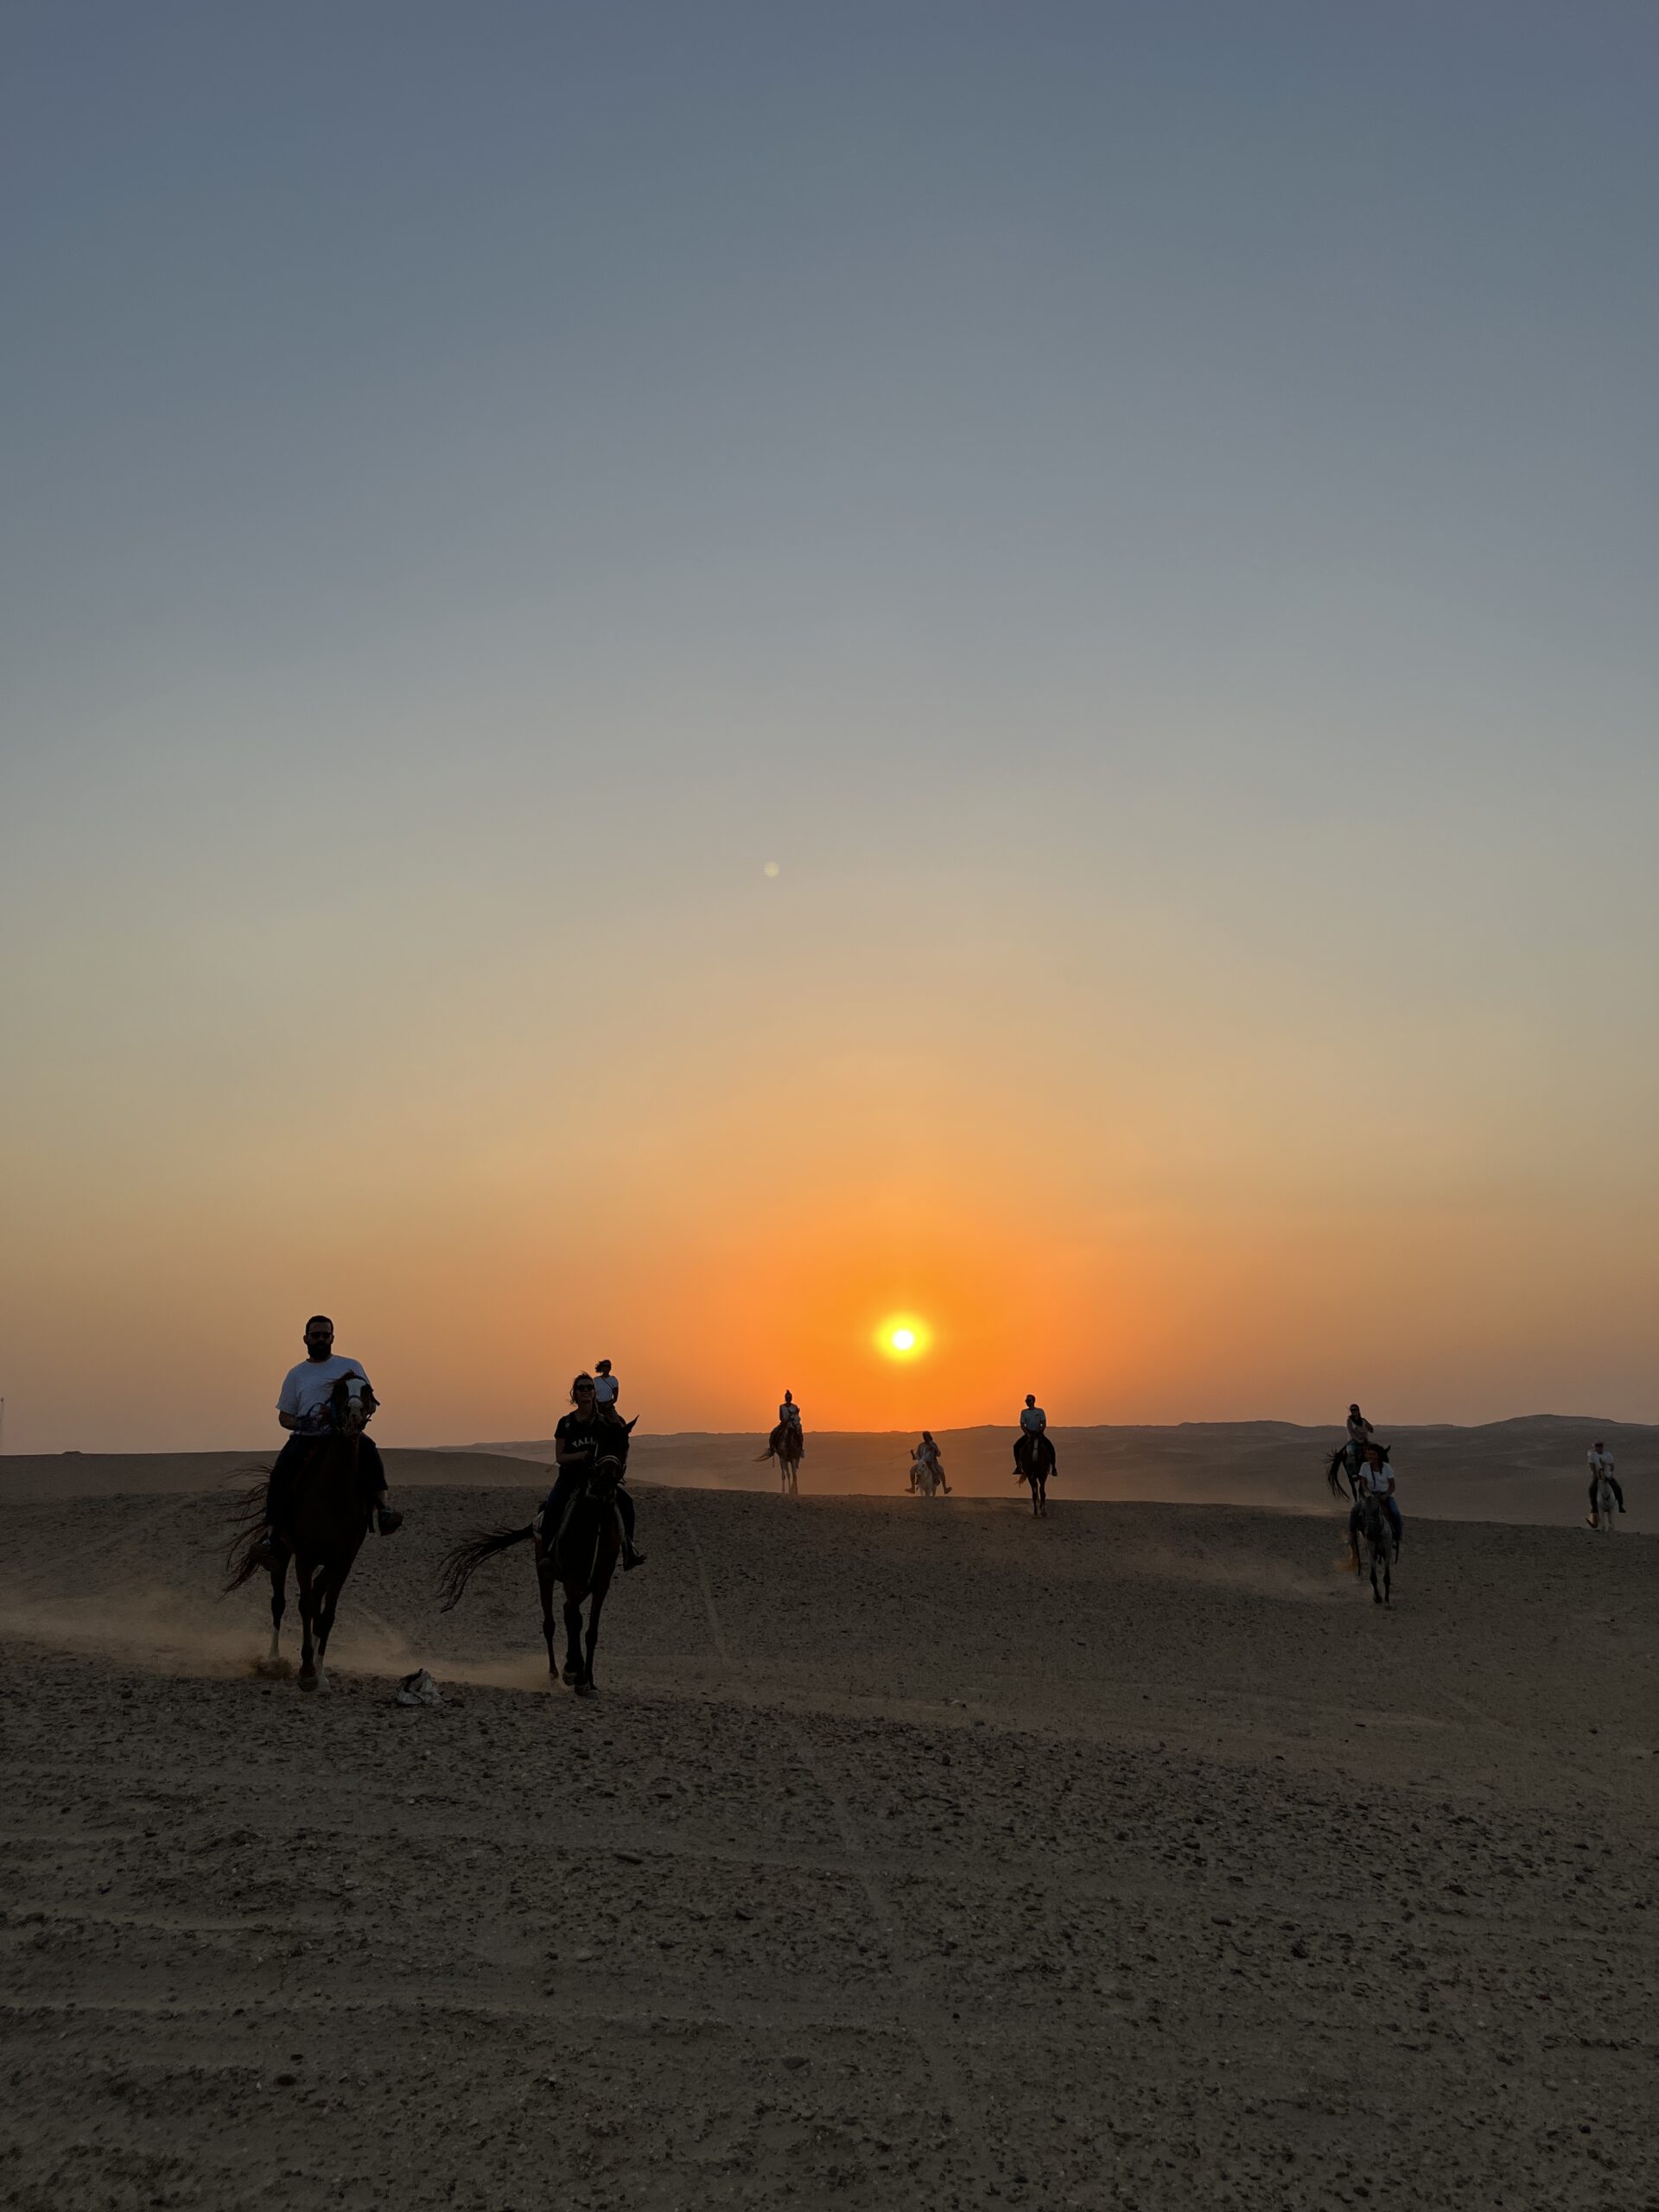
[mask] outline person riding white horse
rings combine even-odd
[[[802,1419],[800,1408],[792,1397],[792,1392],[786,1388],[778,1410],[779,1426],[792,1431],[796,1440],[799,1440],[802,1434]]]
[[[909,1484],[911,1491],[925,1491],[927,1486],[925,1478],[930,1473],[944,1494],[950,1494],[950,1486],[944,1478],[943,1465],[938,1445],[931,1432],[925,1430],[918,1445],[912,1451]]]
[[[1605,1478],[1618,1511],[1621,1515],[1626,1511],[1622,1490],[1616,1478],[1614,1456],[1606,1450],[1603,1440],[1599,1439],[1586,1456],[1590,1474],[1588,1493],[1590,1508],[1588,1524],[1592,1529],[1599,1528],[1598,1491]]]

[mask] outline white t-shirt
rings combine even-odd
[[[614,1374],[596,1376],[594,1382],[594,1389],[596,1406],[601,1408],[615,1406],[620,1394],[620,1381]]]
[[[1351,1442],[1363,1448],[1371,1433],[1371,1424],[1361,1417],[1349,1416],[1346,1426],[1348,1438]]]
[[[1028,1407],[1022,1409],[1020,1418],[1020,1423],[1022,1430],[1027,1433],[1039,1432],[1046,1428],[1046,1414],[1040,1408]]]
[[[780,1423],[799,1425],[801,1417],[798,1405],[786,1402],[779,1406],[779,1419]]]
[[[1363,1462],[1358,1471],[1357,1479],[1358,1485],[1373,1492],[1379,1497],[1386,1497],[1393,1479],[1393,1471],[1387,1462],[1374,1470],[1368,1462]]]
[[[1586,1454],[1587,1463],[1593,1477],[1599,1477],[1605,1472],[1610,1476],[1615,1471],[1615,1462],[1612,1455],[1604,1451],[1599,1452],[1593,1448]]]
[[[277,1402],[277,1411],[299,1417],[308,1428],[321,1428],[334,1383],[342,1376],[354,1376],[365,1382],[367,1378],[359,1362],[334,1353],[322,1361],[303,1360],[292,1368],[285,1376]]]

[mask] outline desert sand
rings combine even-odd
[[[433,1570],[462,1532],[526,1517],[540,1471],[495,1456],[393,1455],[409,1526],[367,1548],[343,1604],[331,1688],[312,1700],[254,1671],[267,1637],[264,1587],[214,1596],[235,1455],[160,1465],[6,1461],[3,1516],[5,2113],[0,2122],[0,2202],[33,2212],[149,2207],[1498,2207],[1618,2212],[1659,2203],[1655,2130],[1659,1550],[1637,1494],[1619,1534],[1443,1517],[1414,1503],[1391,1612],[1336,1571],[1340,1521],[1308,1488],[1262,1503],[1084,1503],[1062,1482],[1042,1525],[1018,1497],[777,1497],[652,1484],[645,1451],[636,1484],[650,1565],[613,1592],[591,1706],[547,1685],[526,1554],[486,1565],[457,1612],[435,1611]],[[400,1709],[395,1678],[423,1664],[446,1703]],[[1571,1451],[1543,1478],[1581,1496]]]

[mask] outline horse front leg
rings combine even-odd
[[[271,1587],[270,1610],[272,1627],[268,1663],[273,1669],[280,1665],[280,1630],[285,1610],[287,1581],[289,1557],[286,1551],[279,1551],[276,1563],[270,1570]]]
[[[302,1657],[299,1684],[302,1690],[314,1691],[319,1687],[315,1644],[315,1604],[312,1566],[296,1557],[295,1563],[297,1596],[302,1624]]]
[[[556,1681],[559,1673],[556,1654],[556,1632],[553,1604],[553,1579],[550,1562],[544,1560],[538,1562],[537,1573],[543,1618],[543,1627],[550,1677]]]
[[[345,1577],[343,1573],[326,1571],[320,1579],[318,1585],[316,1663],[319,1688],[326,1683],[326,1654]]]
[[[563,1611],[563,1618],[567,1640],[567,1651],[563,1679],[567,1685],[576,1686],[581,1681],[580,1643],[582,1632],[581,1605],[567,1586]]]
[[[594,1658],[599,1631],[599,1623],[605,1592],[601,1589],[594,1592],[590,1600],[585,1643],[585,1661],[582,1678],[576,1686],[578,1694],[591,1697],[596,1694],[594,1678]]]

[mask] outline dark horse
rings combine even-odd
[[[339,1599],[366,1533],[372,1503],[359,1469],[359,1439],[376,1402],[367,1384],[344,1376],[335,1383],[330,1398],[327,1431],[309,1440],[278,1510],[280,1521],[268,1521],[268,1475],[249,1492],[243,1510],[244,1532],[233,1542],[227,1560],[226,1593],[267,1570],[270,1577],[272,1630],[269,1663],[273,1669],[280,1664],[280,1635],[289,1565],[294,1564],[302,1623],[301,1688],[311,1692],[325,1685],[324,1661]]]
[[[1033,1516],[1046,1518],[1046,1487],[1048,1480],[1055,1474],[1057,1465],[1055,1447],[1045,1432],[1022,1432],[1014,1449],[1018,1481],[1029,1484]]]
[[[1391,1609],[1391,1576],[1392,1535],[1381,1497],[1369,1491],[1358,1500],[1359,1523],[1358,1540],[1365,1547],[1374,1602]],[[1359,1572],[1357,1550],[1356,1546],[1356,1573]]]
[[[757,1457],[760,1463],[775,1458],[779,1465],[782,1495],[794,1495],[798,1493],[798,1471],[804,1449],[803,1433],[797,1424],[780,1421],[771,1431],[766,1450]]]
[[[625,1467],[625,1454],[608,1451],[584,1474],[556,1529],[533,1522],[519,1529],[479,1532],[448,1554],[440,1569],[439,1588],[445,1612],[457,1605],[474,1571],[486,1559],[532,1538],[550,1675],[559,1678],[552,1594],[556,1582],[563,1585],[567,1653],[562,1678],[582,1697],[596,1695],[594,1665],[601,1610],[620,1554],[621,1530],[615,1492]],[[582,1602],[590,1601],[583,1650],[582,1611]]]

